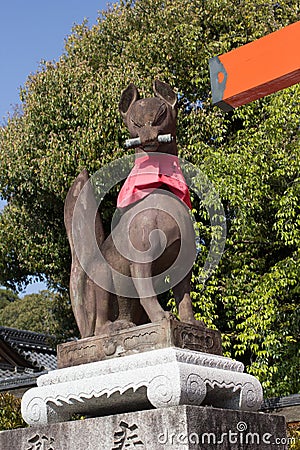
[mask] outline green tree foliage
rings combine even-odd
[[[300,450],[300,424],[299,422],[294,424],[289,424],[287,428],[288,434],[288,436],[290,440],[289,446],[289,450]]]
[[[206,244],[194,270],[194,302],[198,317],[204,318],[208,325],[218,327],[222,332],[226,354],[243,360],[250,371],[260,378],[268,395],[294,393],[300,388],[297,368],[299,328],[299,245],[300,241],[299,200],[300,191],[299,178],[300,153],[299,144],[299,84],[226,114],[211,105],[208,59],[244,44],[298,20],[300,11],[298,0],[276,2],[261,0],[235,2],[231,0],[138,0],[122,1],[100,16],[97,24],[90,29],[84,24],[75,26],[65,45],[65,52],[57,63],[44,62],[37,73],[30,76],[21,92],[23,113],[10,118],[0,132],[0,194],[9,202],[0,219],[0,280],[4,285],[14,287],[26,282],[28,275],[43,276],[52,284],[61,289],[67,289],[70,256],[63,224],[63,202],[69,187],[76,176],[85,166],[90,174],[123,154],[122,146],[127,134],[118,113],[118,103],[121,91],[133,80],[143,95],[150,95],[153,78],[157,77],[168,82],[192,103],[201,99],[202,107],[187,114],[183,98],[180,102],[178,140],[181,155],[204,171],[219,191],[227,215],[228,237],[225,251],[217,272],[203,286],[197,281],[209,242],[209,225],[205,210],[195,197],[194,203],[196,216]],[[101,213],[106,220],[111,213],[113,194]]]
[[[55,336],[57,342],[64,341],[71,337],[79,335],[67,296],[59,293],[54,293],[48,290],[44,290],[37,294],[29,294],[22,297],[4,307],[0,312],[0,325],[10,327],[42,333]]]
[[[9,289],[0,289],[0,310],[11,303],[12,302],[18,299],[18,295],[11,290]]]
[[[22,418],[21,411],[21,399],[20,399],[9,393],[0,393],[0,431],[26,427],[27,425]]]

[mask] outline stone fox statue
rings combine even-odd
[[[113,232],[115,240],[111,234],[105,239],[100,213],[96,214],[92,229],[86,219],[89,209],[95,208],[95,201],[91,184],[86,170],[80,173],[69,190],[65,203],[65,224],[72,254],[72,263],[70,281],[70,294],[74,313],[82,338],[95,335],[110,334],[120,329],[149,322],[158,322],[171,316],[160,305],[154,280],[166,271],[171,270],[171,278],[178,279],[172,286],[180,320],[187,323],[203,326],[201,322],[196,321],[193,314],[190,292],[191,268],[196,256],[194,229],[189,214],[190,201],[188,189],[180,169],[177,156],[176,133],[177,97],[168,84],[155,80],[153,88],[155,97],[140,100],[138,91],[134,84],[130,84],[122,94],[119,105],[119,110],[131,136],[127,144],[136,147],[136,164],[122,188],[118,198],[118,206],[123,213]],[[122,285],[115,277],[116,273],[120,274],[131,284],[134,295],[130,296],[122,291]],[[90,248],[88,244],[90,234],[95,232],[98,249]],[[83,186],[89,183],[86,193],[79,199]],[[75,205],[77,201],[77,216],[75,221],[73,216]],[[80,258],[75,247],[75,238],[80,249]],[[96,254],[100,250],[105,259],[99,259]],[[187,263],[187,274],[181,269]],[[95,283],[94,274],[102,283]],[[123,251],[118,251],[121,244]],[[116,238],[120,244],[116,245]]]

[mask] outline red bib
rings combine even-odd
[[[192,207],[188,188],[181,170],[177,156],[166,154],[158,154],[154,153],[140,157],[135,160],[135,164],[119,193],[117,201],[117,206],[121,208],[125,207],[142,199],[164,184],[181,200],[191,209]]]

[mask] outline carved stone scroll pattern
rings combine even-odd
[[[174,384],[168,377],[164,375],[160,375],[153,378],[150,382],[148,387],[147,394],[148,398],[152,405],[158,408],[159,407],[173,406],[176,402],[175,393],[173,388]]]
[[[260,407],[260,403],[262,402],[263,393],[260,384],[247,382],[243,387],[241,391],[240,404],[240,409],[254,410]],[[259,404],[258,403],[258,399],[260,399],[261,400]]]
[[[43,422],[46,416],[46,405],[44,400],[40,397],[33,397],[27,405],[26,412],[27,417],[30,419],[31,423],[39,423]]]
[[[201,377],[197,374],[192,373],[188,377],[186,383],[186,390],[188,399],[190,404],[201,404],[205,397],[207,392],[206,386]]]
[[[62,349],[61,352],[65,356],[69,358],[76,358],[74,359],[80,358],[82,353],[83,353],[87,354],[91,356],[95,354],[96,345],[90,344],[81,344],[83,345],[79,345],[76,347],[67,347]]]
[[[173,325],[173,331],[174,341],[181,343],[179,347],[186,348],[192,350],[204,352],[208,352],[214,354],[222,354],[221,347],[221,340],[220,335],[217,331],[208,329],[202,329],[199,327],[187,326],[180,323]]]
[[[157,344],[159,340],[159,334],[155,331],[150,331],[152,332],[137,333],[130,336],[124,338],[123,343],[124,349],[127,350],[131,350],[135,349],[137,350],[144,347],[151,349],[151,347]]]
[[[177,352],[177,361],[180,362],[199,365],[205,367],[220,369],[237,372],[244,372],[244,365],[240,362],[224,357],[216,355],[211,355],[203,353],[196,352],[185,350],[180,351],[182,352]]]
[[[58,362],[58,368],[64,368],[124,356],[157,349],[172,347],[181,349],[184,348],[199,352],[222,355],[221,342],[221,335],[217,330],[207,329],[176,321],[167,319],[159,323],[147,324],[122,330],[117,333],[109,335],[95,336],[59,345],[57,354]]]
[[[109,397],[116,393],[119,393],[121,397],[124,394],[128,391],[136,392],[138,389],[147,385],[146,381],[143,381],[139,383],[131,382],[133,383],[128,383],[124,386],[115,386],[112,388],[108,388],[108,387],[97,390],[98,389],[86,389],[86,391],[79,394],[60,395],[49,397],[47,400],[47,404],[52,404],[60,407],[63,404],[68,405],[72,405],[76,402],[82,403],[84,400],[88,400],[94,398],[100,398],[104,396]]]
[[[105,374],[109,368],[110,373],[119,372],[120,370],[125,371],[142,367],[154,366],[158,364],[164,364],[174,360],[188,364],[194,364],[206,367],[215,368],[237,372],[243,372],[244,368],[243,364],[229,358],[192,351],[185,349],[173,349],[171,355],[166,348],[165,355],[163,349],[151,351],[151,356],[144,357],[142,355],[131,355],[123,358],[106,361],[102,361],[91,363],[81,366],[77,366],[76,370],[72,367],[53,371],[49,374],[42,375],[38,380],[38,386],[55,384],[89,378]]]
[[[200,405],[207,400],[212,405],[218,407],[221,403],[223,408],[229,408],[236,407],[241,409],[254,411],[258,409],[262,400],[262,389],[259,381],[249,374],[241,373],[242,365],[232,360],[216,355],[210,355],[185,349],[171,348],[166,348],[137,354],[116,359],[108,360],[72,367],[51,372],[45,377],[41,375],[42,381],[41,386],[31,389],[24,394],[22,401],[22,410],[23,418],[30,424],[59,422],[68,415],[95,410],[99,411],[104,410],[112,404],[116,411],[122,412],[124,405],[138,405],[148,408],[149,402],[156,408],[185,404]]]

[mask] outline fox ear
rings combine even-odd
[[[126,116],[132,104],[138,100],[139,98],[139,93],[136,87],[133,83],[130,83],[127,88],[123,91],[119,104],[119,109],[120,113],[126,123]]]
[[[163,82],[157,79],[155,79],[153,85],[153,90],[155,95],[163,100],[169,105],[173,108],[176,106],[177,102],[177,97],[175,93],[169,85],[169,84]]]

